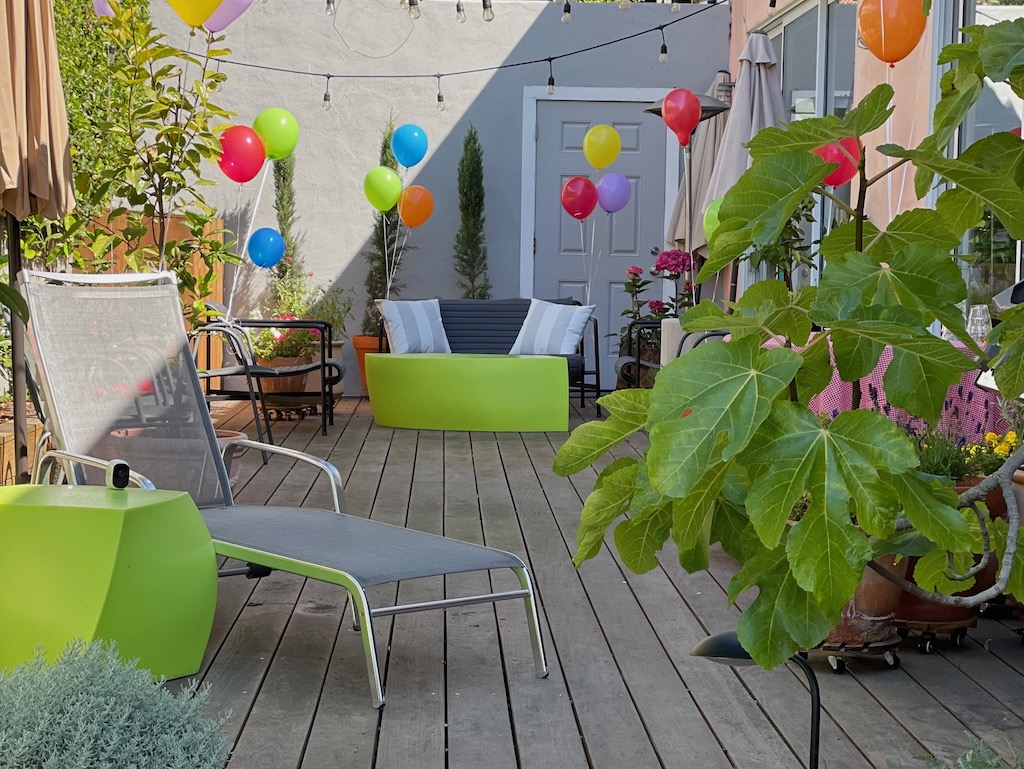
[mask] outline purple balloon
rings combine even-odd
[[[252,3],[252,0],[222,0],[221,4],[217,8],[206,21],[203,25],[207,31],[216,33],[224,30],[247,10]]]
[[[115,15],[113,9],[106,0],[93,0],[93,5],[94,11],[98,17],[112,17]]]
[[[602,210],[610,214],[618,212],[625,208],[631,199],[632,189],[631,184],[626,177],[618,173],[609,173],[601,178],[597,183],[598,202]]]

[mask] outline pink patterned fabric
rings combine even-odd
[[[997,394],[977,387],[974,382],[979,372],[974,370],[965,372],[959,384],[949,387],[937,428],[952,435],[963,436],[968,442],[981,441],[986,432],[1004,433],[1009,427],[999,412]],[[923,420],[911,417],[907,412],[888,403],[883,388],[883,377],[892,357],[892,348],[885,348],[875,370],[861,380],[861,407],[881,412],[905,429],[917,433],[928,428]],[[810,400],[809,407],[813,412],[827,414],[833,418],[841,412],[851,410],[852,385],[840,379],[838,372],[834,370],[831,382],[821,393]],[[955,343],[966,355],[970,354],[964,345]]]

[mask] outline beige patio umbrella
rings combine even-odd
[[[692,150],[691,172],[693,176],[691,190],[695,207],[692,233],[687,237],[689,224],[686,200],[685,177],[681,182],[666,235],[666,241],[681,248],[686,247],[692,254],[703,247],[705,257],[707,241],[703,231],[703,201],[710,182],[714,165],[725,130],[728,112],[723,111],[699,123],[691,140]],[[706,92],[707,97],[722,98],[724,90],[732,86],[730,72],[720,69]]]
[[[703,213],[711,202],[725,194],[751,165],[750,155],[745,145],[762,128],[787,122],[790,116],[785,107],[774,49],[766,33],[758,31],[751,34],[739,59],[740,68],[733,94],[729,118],[720,144],[707,190],[697,210]],[[730,299],[734,295],[736,286],[735,265],[731,265],[719,274],[719,287],[730,286]],[[716,298],[721,298],[722,292],[718,290]]]
[[[63,217],[74,205],[68,126],[60,74],[51,0],[0,0],[0,40],[6,44],[0,50],[0,209],[7,215],[10,285],[16,285],[16,276],[21,267],[21,220],[36,213],[52,219]],[[13,373],[14,430],[17,480],[22,483],[28,479],[24,343],[24,329],[20,320],[13,315],[11,325]]]

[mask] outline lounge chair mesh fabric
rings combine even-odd
[[[525,602],[538,676],[547,675],[532,587],[523,562],[515,554],[325,510],[232,504],[227,474],[187,341],[173,274],[144,276],[101,276],[94,285],[85,277],[22,272],[22,286],[30,307],[29,342],[47,422],[60,450],[107,460],[118,458],[162,488],[190,492],[201,511],[217,548],[222,554],[331,581],[348,589],[360,625],[375,707],[384,703],[370,618],[377,614],[519,598]],[[453,598],[405,607],[371,608],[362,588],[396,581],[458,572],[510,568],[519,576],[522,590]],[[90,471],[74,476],[75,481],[103,484],[102,473]],[[280,453],[290,450],[266,446]]]

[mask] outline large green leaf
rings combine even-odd
[[[979,55],[986,74],[991,80],[997,82],[1009,79],[1014,71],[1024,67],[1024,19],[1014,19],[990,26],[979,44]]]
[[[1024,142],[1010,133],[999,132],[979,140],[958,158],[948,158],[935,149],[907,150],[890,145],[878,148],[886,155],[911,159],[918,168],[925,168],[972,193],[993,210],[1012,238],[1024,240],[1024,206],[1019,205],[1023,193],[1018,176],[1021,160],[1024,156]]]
[[[29,314],[29,309],[26,301],[16,289],[9,285],[4,283],[0,283],[0,303],[6,306],[24,322],[28,322]]]
[[[811,324],[807,313],[815,291],[813,287],[805,289],[796,295],[790,293],[785,284],[778,280],[766,280],[756,282],[746,290],[738,302],[731,305],[729,314],[711,300],[706,300],[685,314],[680,321],[687,331],[727,330],[735,340],[751,335],[759,335],[762,341],[778,336],[791,340],[797,344],[805,343],[810,333]]]
[[[883,503],[873,494],[878,485],[878,467],[889,467],[899,472],[914,467],[918,461],[912,446],[897,426],[880,414],[864,410],[845,412],[824,428],[810,411],[794,403],[778,402],[745,456],[754,456],[759,464],[747,502],[747,512],[765,546],[772,549],[780,542],[794,507],[804,494],[809,495],[806,513],[790,528],[785,547],[798,585],[813,593],[818,604],[827,613],[835,612],[853,594],[872,550],[865,536],[851,521],[858,507]]]
[[[577,551],[573,559],[577,567],[587,560],[596,556],[600,550],[607,529],[615,519],[624,514],[628,508],[634,494],[638,467],[636,459],[619,458],[606,467],[599,476],[583,507],[580,525],[577,532]]]
[[[799,401],[806,406],[812,398],[821,393],[831,383],[834,373],[829,346],[826,341],[822,341],[800,351],[803,362],[796,376],[797,390]]]
[[[818,302],[828,302],[840,294],[855,293],[859,304],[874,306],[900,306],[917,313],[920,325],[927,325],[937,318],[949,322],[953,328],[962,327],[962,314],[955,304],[966,299],[966,287],[959,268],[950,256],[948,243],[952,237],[936,220],[936,212],[930,211],[931,216],[910,216],[905,214],[895,220],[892,227],[880,236],[876,249],[868,253],[852,253],[833,261],[823,273],[818,292]],[[915,240],[919,227],[927,227],[930,223],[935,231],[929,235],[920,235],[921,240]]]
[[[669,505],[651,511],[648,515],[639,519],[630,518],[622,521],[615,527],[614,538],[616,547],[625,565],[634,572],[641,574],[653,570],[658,564],[657,554],[663,546],[670,534],[672,523],[672,510]]]
[[[647,457],[651,483],[656,490],[673,497],[684,497],[704,475],[712,463],[729,459],[743,450],[768,414],[773,400],[786,389],[801,364],[800,356],[786,348],[762,349],[755,339],[744,339],[723,344],[703,345],[661,369],[651,394],[651,408],[648,426],[652,441]]]
[[[893,356],[883,377],[884,392],[889,403],[933,423],[939,419],[948,388],[959,381],[963,373],[978,367],[974,361],[951,344],[898,318],[903,313],[875,308],[867,308],[858,319],[834,321],[832,329],[833,348],[837,366],[844,380],[851,381],[867,375],[875,367],[876,355],[886,344],[892,348]]]
[[[1024,599],[1024,549],[1018,544],[1012,559],[1012,567],[1005,591],[1019,600]],[[989,525],[990,540],[993,551],[992,557],[997,559],[996,564],[999,568],[1006,552],[1006,544],[1009,522],[1004,518],[999,518],[992,521]]]
[[[698,274],[696,281],[703,281],[743,254],[749,247],[776,243],[793,213],[812,189],[820,183],[833,167],[814,154],[803,151],[792,151],[766,158],[755,163],[726,194],[720,210],[721,224],[712,237],[709,247],[709,258]]]
[[[733,463],[733,460],[713,464],[704,476],[686,496],[673,502],[673,514],[672,535],[680,551],[690,550],[699,543],[706,528],[706,524],[714,509],[725,479]]]
[[[766,668],[773,668],[785,662],[800,648],[812,648],[821,642],[835,623],[836,617],[826,617],[812,596],[798,585],[793,575],[784,547],[780,546],[771,551],[764,551],[746,561],[743,568],[734,577],[729,586],[728,597],[733,602],[743,591],[756,586],[760,593],[741,615],[737,628],[738,637],[744,647],[759,665]]]
[[[968,534],[968,526],[957,506],[957,497],[952,487],[930,476],[916,473],[902,473],[888,478],[898,497],[907,518],[917,531],[944,550],[956,550],[961,548]]]
[[[920,557],[914,568],[913,579],[916,584],[926,590],[932,590],[949,595],[969,589],[975,585],[975,577],[964,580],[952,580],[948,571],[948,553],[939,547]],[[953,556],[954,566],[960,574],[965,573],[973,564],[973,559],[970,553],[958,553]]]
[[[724,551],[738,561],[744,563],[755,554],[763,550],[763,546],[758,539],[742,507],[720,496],[712,518],[710,541],[720,543]]]
[[[951,261],[948,254],[960,244],[960,234],[951,232],[948,223],[940,213],[932,209],[921,208],[910,210],[897,215],[877,240],[872,252],[879,258],[891,258],[898,255],[904,250],[913,246],[920,245],[929,247],[936,253],[946,257],[946,262]]]
[[[833,228],[823,240],[819,250],[822,256],[829,261],[837,257],[841,257],[853,252],[866,249],[868,245],[874,241],[879,232],[878,228],[870,221],[863,222],[862,234],[863,240],[863,249],[858,249],[856,243],[856,222],[851,221]]]
[[[604,420],[587,422],[576,428],[558,451],[553,464],[554,473],[564,476],[569,476],[589,466],[601,456],[635,432],[643,427],[647,419],[648,390],[619,390],[602,397],[597,402],[609,410],[610,416]]]
[[[1001,394],[1011,398],[1024,392],[1024,305],[1018,305],[1000,314],[1001,323],[995,326],[986,341],[999,346],[999,354],[992,362],[996,382]]]
[[[936,201],[936,210],[944,222],[947,229],[958,236],[981,221],[984,214],[983,206],[976,196],[963,188],[956,187],[944,191]]]

